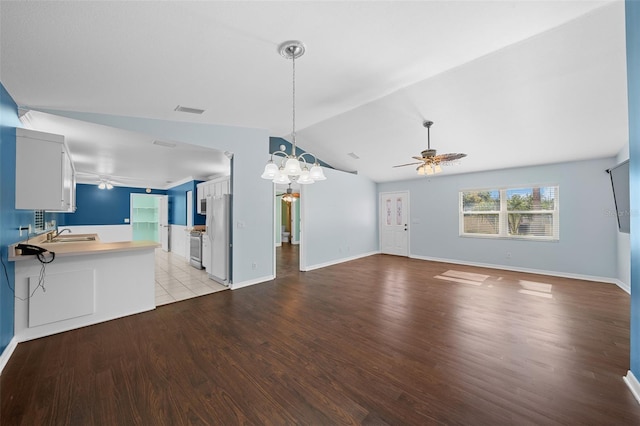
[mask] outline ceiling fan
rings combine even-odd
[[[442,171],[441,166],[450,164],[455,161],[467,156],[463,153],[450,153],[437,155],[436,150],[430,148],[430,127],[434,124],[433,121],[424,121],[423,126],[427,128],[428,136],[428,145],[427,149],[422,151],[420,156],[413,156],[413,158],[420,161],[393,166],[394,167],[401,167],[413,165],[419,165],[416,169],[419,175],[431,175]]]
[[[291,184],[290,182],[286,191],[286,192],[279,194],[276,195],[277,197],[282,196],[282,200],[290,203],[300,197],[300,194],[297,192],[294,193],[292,187],[291,189]]]

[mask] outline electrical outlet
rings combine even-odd
[[[253,270],[257,269],[257,263],[253,262],[255,263],[252,263],[252,268]]]

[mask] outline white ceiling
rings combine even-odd
[[[408,161],[427,146],[423,119],[434,120],[430,144],[440,152],[465,152],[469,156],[443,172],[448,174],[617,155],[628,141],[624,28],[624,1],[607,1],[332,1],[76,2],[0,2],[0,80],[18,104],[33,109],[48,109],[110,114],[268,129],[271,135],[288,138],[291,128],[291,63],[277,54],[277,46],[285,40],[302,39],[308,52],[296,62],[298,144],[335,167],[360,173],[378,182],[417,177],[413,167],[391,168]],[[76,131],[59,126],[79,126],[69,119],[41,119],[66,136],[75,161],[87,173],[142,180],[160,171],[166,175],[162,182],[179,179],[169,171],[195,177],[201,169],[188,170],[189,162],[138,161],[129,151],[134,144],[142,143],[142,155],[152,155],[148,136],[112,130],[109,136],[98,134],[109,129],[92,125]],[[177,105],[206,109],[201,116],[173,111]],[[214,153],[210,165],[219,160],[227,161],[223,153]],[[353,152],[361,158],[357,161],[346,154]],[[43,125],[36,130],[52,131]]]

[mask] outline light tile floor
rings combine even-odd
[[[210,279],[205,270],[199,270],[190,265],[188,261],[183,257],[160,249],[156,249],[155,254],[155,296],[156,306],[167,304],[228,289],[229,288]]]

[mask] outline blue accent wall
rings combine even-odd
[[[34,220],[33,210],[15,210],[15,185],[16,127],[22,127],[18,117],[17,105],[0,81],[0,180],[2,184],[0,188],[0,255],[4,266],[0,274],[0,353],[5,350],[14,335],[14,317],[15,301],[13,291],[15,284],[14,263],[8,261],[8,251],[7,246],[27,237],[20,237],[18,227],[33,224]]]
[[[76,203],[77,209],[75,213],[64,213],[56,214],[55,218],[59,226],[102,225],[122,225],[126,224],[124,218],[130,218],[130,195],[133,193],[146,193],[144,188],[122,187],[115,187],[110,190],[105,189],[103,190],[99,189],[97,185],[87,184],[78,184],[76,187]],[[166,195],[167,191],[154,189],[150,194],[157,194]]]
[[[193,225],[204,225],[206,217],[202,215],[196,214],[197,210],[196,206],[197,200],[197,184],[202,181],[191,181],[166,190],[169,197],[169,224],[187,226],[187,192],[192,190],[193,198],[192,196]]]
[[[636,378],[640,378],[640,25],[640,1],[626,0],[625,5],[626,35],[628,97],[630,175],[630,200],[631,222],[630,242],[631,248],[631,301],[630,336],[630,369]]]
[[[47,216],[47,220],[55,219],[58,226],[112,225],[125,225],[125,218],[130,218],[130,204],[131,194],[146,194],[145,188],[123,187],[115,187],[110,190],[100,190],[97,185],[87,184],[77,184],[76,189],[76,204],[77,208],[75,213],[60,213]],[[191,181],[167,190],[152,189],[151,194],[169,195],[169,224],[186,226],[186,191],[193,191],[193,225],[205,225],[205,216],[196,214],[197,192],[196,184],[202,181]]]

